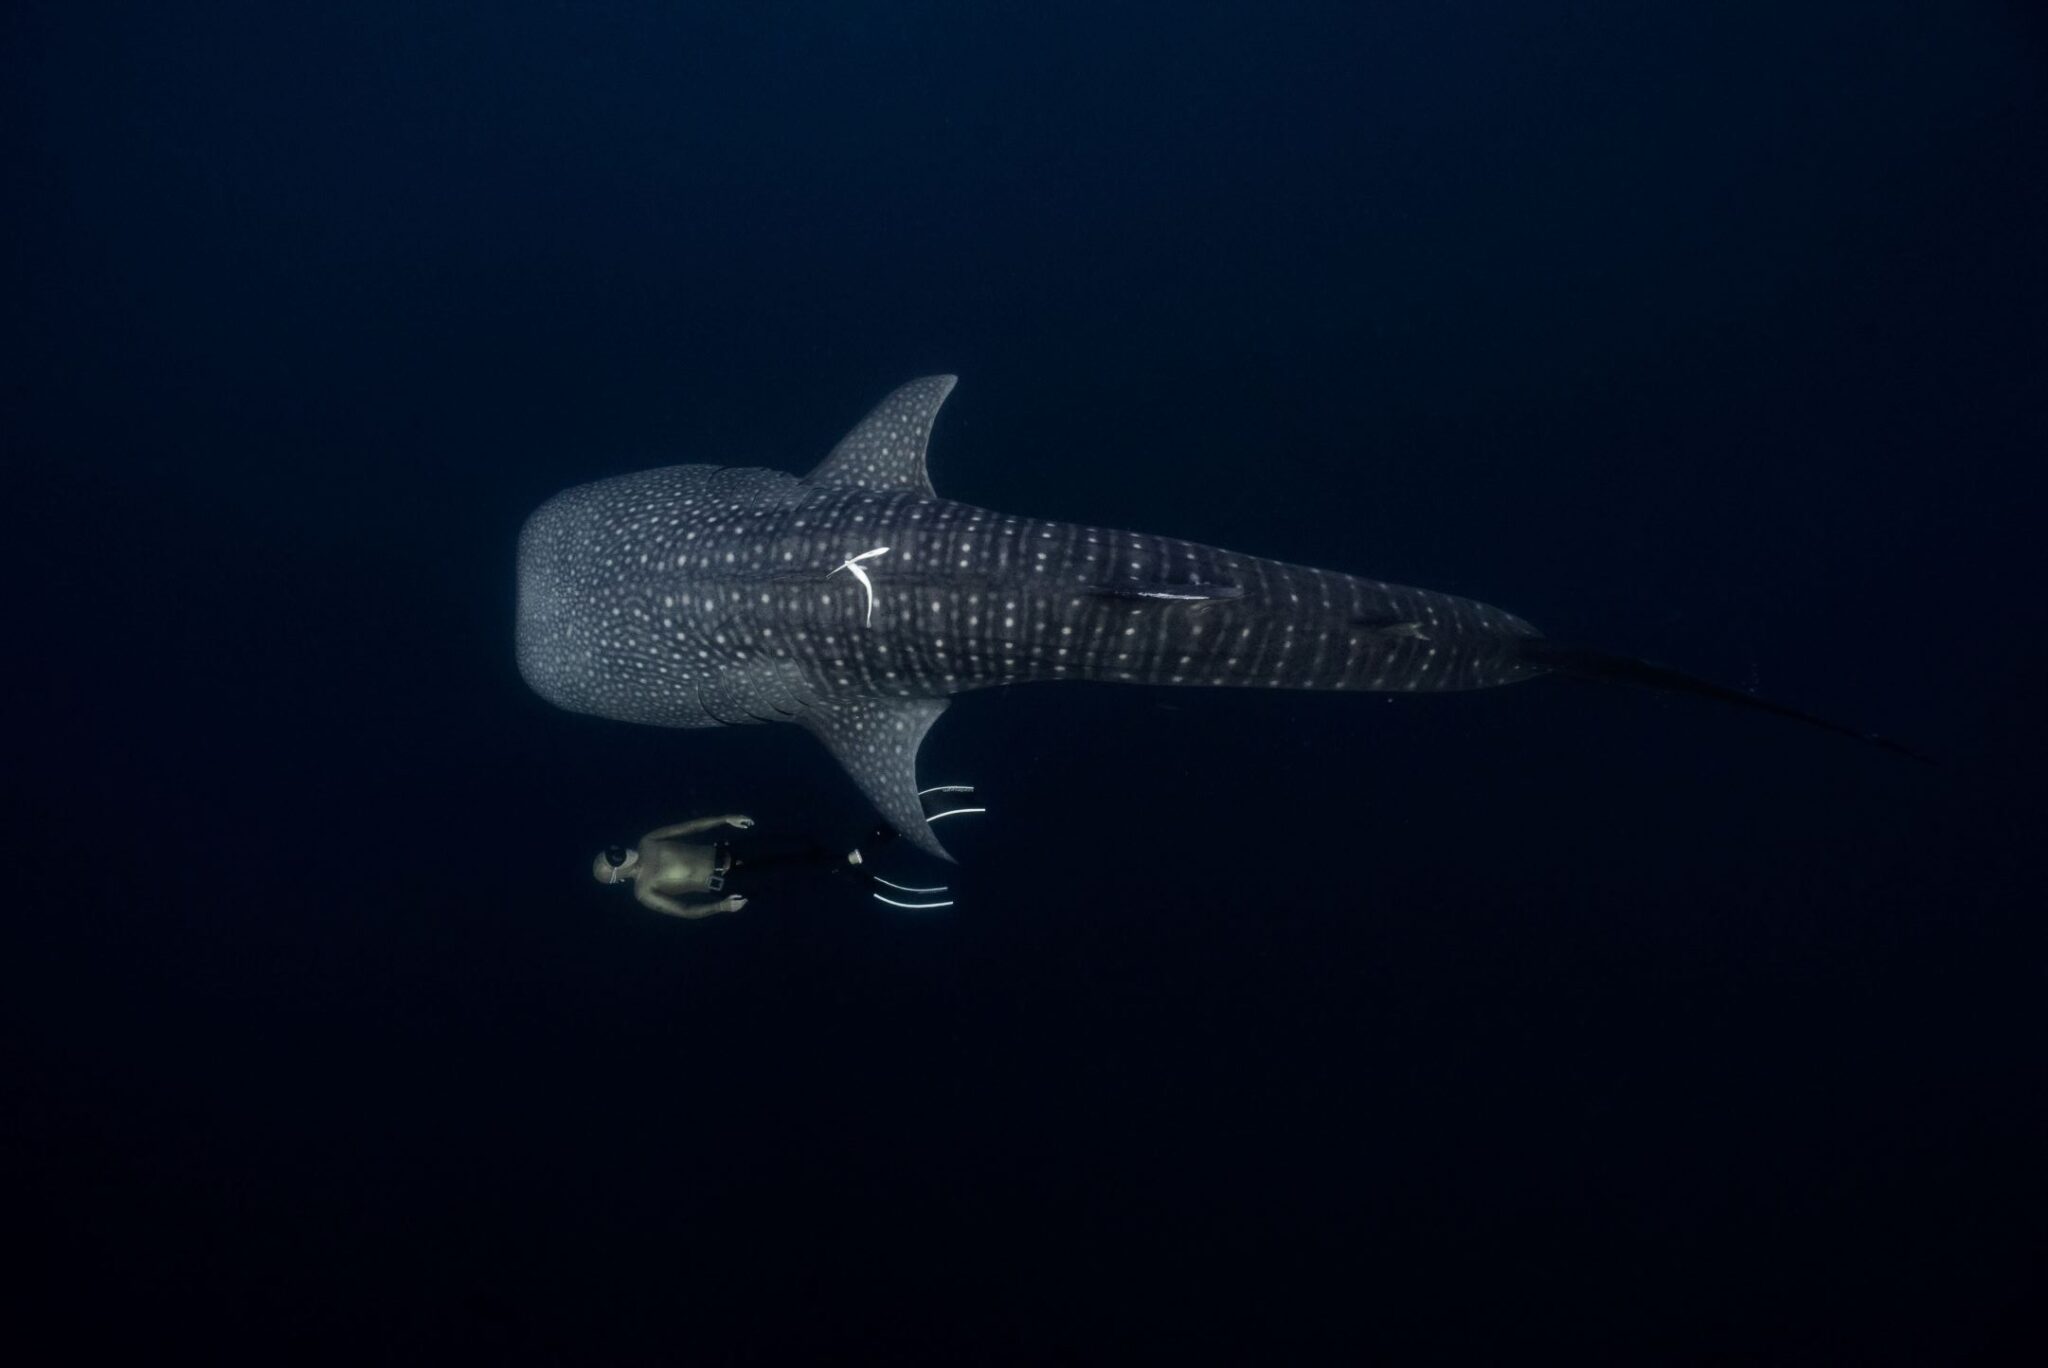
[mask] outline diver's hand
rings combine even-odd
[[[735,814],[726,816],[723,820],[729,826],[743,830],[752,828],[755,824],[754,819],[749,816]]]
[[[748,900],[744,895],[731,895],[713,905],[713,910],[720,912],[736,912],[741,910],[746,904]]]

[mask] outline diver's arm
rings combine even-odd
[[[747,901],[743,896],[732,895],[716,900],[681,899],[649,889],[636,886],[635,897],[642,905],[661,913],[687,919],[698,919],[726,912],[739,911]]]
[[[642,839],[653,840],[662,840],[697,834],[724,826],[745,829],[753,827],[753,818],[738,814],[718,816],[696,819],[663,827],[650,832]]]

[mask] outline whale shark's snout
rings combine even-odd
[[[593,685],[599,676],[592,649],[595,641],[589,598],[579,590],[581,556],[590,539],[589,501],[582,486],[552,497],[528,518],[518,538],[515,644],[518,670],[527,684],[546,701],[570,711],[598,712],[599,699]]]

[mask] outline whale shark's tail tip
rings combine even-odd
[[[1935,759],[1896,741],[1649,662],[1592,649],[1567,645],[1538,636],[1515,641],[1515,653],[1522,662],[1571,678],[1686,693],[1768,713],[1863,742],[1921,764],[1934,765]]]

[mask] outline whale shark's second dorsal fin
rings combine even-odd
[[[926,451],[932,427],[940,407],[958,380],[953,375],[924,377],[905,384],[882,401],[834,447],[831,453],[806,478],[808,483],[888,491],[908,491],[935,497],[926,466]]]
[[[927,731],[949,703],[943,698],[882,700],[843,699],[812,705],[798,720],[824,743],[857,785],[895,830],[917,847],[943,860],[952,860],[933,834],[923,809],[916,777],[917,751]]]

